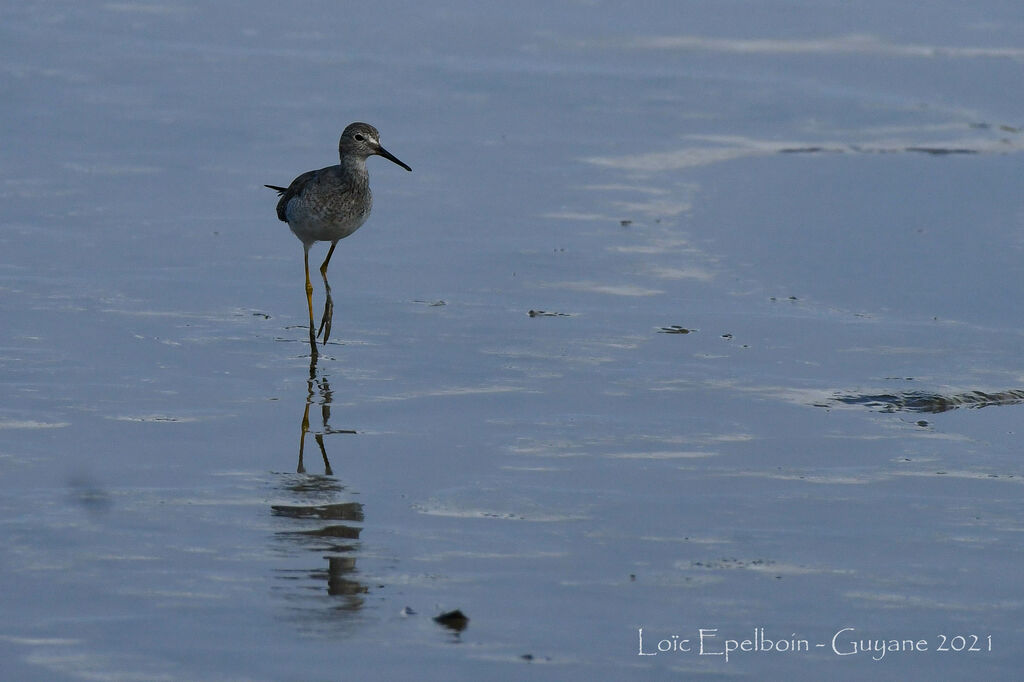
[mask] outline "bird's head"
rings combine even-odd
[[[411,168],[389,152],[380,144],[378,129],[366,123],[355,122],[345,128],[339,142],[339,150],[340,156],[353,155],[364,159],[372,155],[380,155],[411,172]]]

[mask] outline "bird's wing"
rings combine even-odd
[[[290,185],[286,188],[270,185],[265,186],[278,192],[281,197],[276,208],[277,214],[280,220],[287,223],[287,207],[288,203],[293,197],[300,196],[310,181],[315,179],[321,171],[313,170],[302,174],[294,179]]]

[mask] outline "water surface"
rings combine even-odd
[[[1024,243],[1019,89],[1024,21],[1014,4],[653,3],[627,10],[603,3],[394,5],[353,9],[325,3],[290,12],[270,4],[169,3],[12,5],[0,11],[4,139],[0,183],[5,209],[0,228],[0,570],[5,579],[0,647],[3,679],[475,679],[902,678],[1004,679],[1022,663],[1019,441]],[[350,120],[369,120],[413,173],[370,159],[376,207],[366,227],[340,244],[329,272],[337,301],[333,337],[314,365],[308,356],[300,244],[274,216],[275,195],[262,187],[333,162],[338,134]],[[725,640],[807,642],[809,650],[724,652]],[[915,651],[851,653],[852,641],[891,643]],[[707,651],[657,652],[659,642],[697,644],[704,629]],[[469,622],[433,620],[458,609]]]

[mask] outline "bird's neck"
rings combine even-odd
[[[362,178],[365,179],[368,175],[366,167],[366,159],[361,157],[348,155],[340,155],[340,165],[345,169],[346,173],[352,177]]]
[[[365,168],[366,159],[363,157],[355,155],[339,153],[340,165],[354,169],[361,169]]]

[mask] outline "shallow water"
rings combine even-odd
[[[281,12],[277,4],[21,5],[0,10],[0,114],[7,132],[0,157],[0,396],[0,608],[0,678],[271,680],[350,679],[670,679],[727,676],[751,679],[1008,678],[1023,662],[1019,441],[1024,243],[1019,85],[1024,19],[1012,2],[889,4],[652,3],[630,10],[599,4],[388,6]],[[370,159],[376,207],[365,228],[339,245],[330,273],[337,302],[332,340],[312,365],[306,340],[300,244],[275,217],[272,185],[331,162],[342,126],[367,119],[413,173]],[[879,640],[915,651],[849,653]],[[456,609],[469,621],[445,625],[433,617]],[[746,639],[762,650],[717,655]]]

